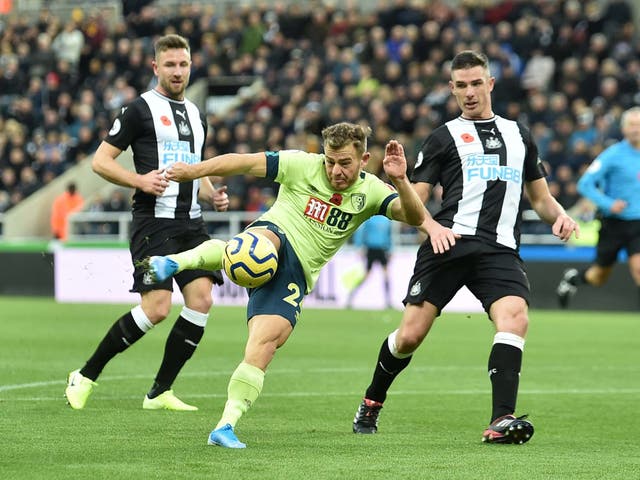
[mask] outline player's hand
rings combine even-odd
[[[563,215],[558,216],[556,220],[552,226],[552,233],[563,241],[567,241],[571,236],[572,232],[577,240],[580,235],[580,230],[579,226],[572,218],[565,214],[561,214]]]
[[[401,180],[406,176],[407,164],[406,159],[402,145],[395,140],[390,140],[385,147],[385,156],[383,160],[383,168],[388,177],[392,180]]]
[[[169,184],[169,180],[166,178],[164,170],[153,170],[143,175],[139,175],[140,184],[136,187],[146,193],[156,196],[162,195]]]
[[[221,212],[227,211],[230,203],[228,195],[226,192],[228,190],[226,185],[219,188],[214,189],[212,197],[211,202],[214,207],[216,211]]]
[[[455,233],[449,228],[443,226],[431,218],[430,218],[417,228],[427,234],[435,254],[445,253],[445,252],[450,250],[455,244],[457,239],[461,238],[460,234]]]
[[[627,206],[627,202],[623,200],[618,199],[614,201],[614,202],[610,208],[611,213],[616,214],[618,214],[622,212]]]
[[[169,167],[166,171],[166,177],[170,180],[178,182],[190,181],[196,178],[192,172],[191,166],[185,163],[181,162],[176,162]]]

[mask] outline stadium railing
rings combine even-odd
[[[131,219],[131,212],[127,211],[119,212],[98,212],[84,211],[72,214],[69,219],[69,241],[77,242],[107,241],[124,243],[128,242],[129,238]],[[202,216],[207,223],[210,234],[222,239],[227,239],[239,232],[247,225],[259,217],[263,212],[236,211],[224,212],[204,211]],[[550,228],[541,222],[537,214],[532,210],[525,210],[523,214],[523,223],[531,227],[532,233],[522,233],[522,244],[543,245],[559,245],[563,243],[550,233]],[[393,244],[398,246],[419,244],[421,240],[419,233],[414,228],[406,226],[398,222],[393,222]]]

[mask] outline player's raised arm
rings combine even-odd
[[[383,168],[398,192],[399,197],[397,201],[392,202],[391,206],[393,218],[415,226],[422,224],[425,218],[426,210],[420,199],[412,187],[407,175],[407,164],[406,159],[402,145],[392,139],[386,146],[385,151],[385,156],[383,162]]]
[[[266,155],[265,152],[242,154],[232,153],[216,156],[202,162],[194,164],[187,164],[182,162],[178,162],[170,166],[166,171],[166,178],[178,182],[189,181],[198,178],[209,176],[220,176],[224,177],[242,174],[247,174],[265,178],[267,169]]]

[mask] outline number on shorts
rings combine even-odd
[[[294,283],[290,283],[287,287],[292,293],[289,295],[283,298],[284,301],[292,305],[293,307],[298,308],[299,304],[300,293],[300,289],[298,285]]]

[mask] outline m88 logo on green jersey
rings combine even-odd
[[[353,216],[353,214],[345,212],[338,208],[328,203],[314,197],[310,197],[305,209],[304,215],[320,223],[342,230],[346,230]]]

